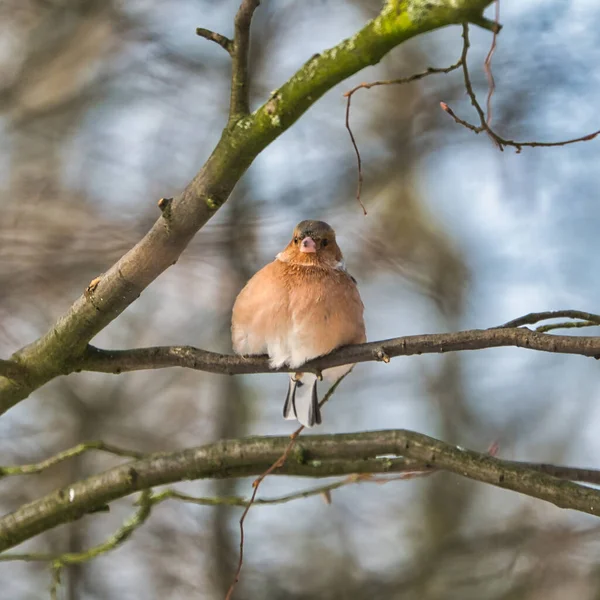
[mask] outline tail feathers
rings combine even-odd
[[[310,428],[317,424],[321,424],[322,420],[317,393],[317,377],[312,374],[305,373],[300,376],[291,375],[288,391],[284,405],[283,414],[284,418],[291,420],[296,419],[304,426]]]
[[[284,419],[289,420],[293,420],[297,419],[296,402],[295,398],[296,390],[298,383],[293,376],[290,376],[288,390],[283,409],[283,415]]]

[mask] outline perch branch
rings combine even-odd
[[[326,356],[309,361],[302,370],[316,374],[327,368],[347,364],[372,361],[387,362],[393,357],[424,354],[486,349],[509,346],[550,353],[571,354],[592,357],[600,356],[600,337],[582,336],[551,335],[526,328],[501,326],[493,329],[407,336],[343,347]],[[179,367],[221,374],[240,374],[295,371],[289,368],[272,369],[266,356],[244,357],[220,354],[187,346],[155,347],[126,350],[103,350],[91,346],[78,364],[76,370],[82,370],[117,374],[131,371]],[[588,321],[598,322],[591,317]]]
[[[11,359],[24,369],[15,379],[0,375],[0,414],[4,412],[56,377],[71,371],[85,353],[89,341],[121,314],[162,273],[176,262],[193,237],[227,200],[234,187],[255,159],[264,149],[289,128],[316,102],[334,86],[367,66],[376,64],[391,50],[407,40],[426,32],[453,24],[478,20],[492,0],[387,0],[379,14],[351,37],[311,58],[260,107],[250,115],[229,123],[207,161],[181,194],[174,198],[149,231],[133,248],[100,276],[94,279],[94,285],[89,287],[42,337],[17,351]],[[246,16],[251,13],[256,1],[244,0],[236,19],[238,29],[244,25]],[[244,57],[244,40],[233,40],[241,50],[237,57]]]

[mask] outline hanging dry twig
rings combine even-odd
[[[462,64],[462,56],[458,61],[449,67],[441,68],[428,67],[425,71],[402,78],[389,80],[380,80],[368,83],[361,83],[343,94],[347,98],[345,118],[345,125],[350,137],[357,159],[358,178],[357,185],[356,198],[363,211],[364,215],[368,214],[363,203],[362,204],[361,196],[363,180],[362,161],[359,149],[352,130],[350,126],[350,116],[351,100],[354,93],[361,89],[370,89],[377,86],[388,85],[405,84],[419,80],[433,74],[447,74],[459,68]]]
[[[600,135],[600,130],[586,135],[571,139],[557,142],[517,141],[504,138],[495,132],[488,123],[488,118],[491,122],[490,112],[487,117],[475,94],[468,69],[467,56],[470,45],[468,24],[464,23],[463,28],[463,48],[461,65],[463,70],[465,88],[473,106],[478,114],[480,125],[475,125],[457,116],[451,108],[444,102],[440,102],[441,108],[453,118],[455,122],[478,134],[484,131],[502,152],[506,146],[514,147],[519,154],[523,147],[558,147],[591,140]],[[488,67],[495,47],[494,42],[487,58]],[[491,103],[491,93],[494,88],[490,87],[488,94],[488,103]]]
[[[244,522],[249,511],[255,501],[258,490],[260,485],[265,478],[274,471],[284,465],[295,444],[297,438],[304,429],[304,425],[300,427],[290,435],[290,442],[280,457],[264,472],[253,482],[253,492],[247,505],[239,520],[240,532],[240,539],[238,563],[235,574],[226,596],[225,600],[230,600],[238,582],[243,564],[244,548]],[[337,379],[327,392],[319,404],[321,408],[332,396],[341,382],[352,370],[352,369]]]
[[[487,125],[490,126],[492,121],[492,106],[491,102],[495,89],[495,82],[491,68],[491,61],[497,45],[497,35],[499,31],[500,4],[499,0],[495,0],[495,20],[496,28],[493,32],[492,42],[484,63],[484,68],[488,81],[488,92],[486,104],[486,111],[487,115],[486,120]]]

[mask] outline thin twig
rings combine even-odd
[[[356,195],[356,199],[362,209],[365,216],[367,215],[366,209],[361,199],[362,186],[363,182],[362,161],[360,153],[353,133],[349,121],[352,95],[350,93],[347,97],[345,124],[350,136],[351,141],[355,151],[357,159],[357,167],[358,175]]]
[[[490,127],[492,120],[492,106],[491,102],[495,89],[495,82],[492,71],[491,64],[493,55],[497,45],[497,37],[498,31],[496,28],[493,32],[492,42],[488,53],[484,62],[484,68],[488,81],[488,92],[486,104],[486,110],[487,114],[486,123]],[[499,26],[500,12],[500,0],[495,0],[495,22],[497,26]]]
[[[362,186],[363,182],[362,159],[352,130],[350,124],[350,116],[351,100],[354,93],[361,89],[370,89],[377,86],[404,84],[419,80],[433,74],[442,74],[449,73],[459,68],[462,63],[462,56],[458,61],[449,67],[441,68],[428,67],[425,71],[402,78],[386,80],[380,80],[368,83],[361,83],[343,94],[347,98],[345,118],[345,125],[350,137],[357,159],[358,180],[357,185],[356,198],[365,215],[368,213],[361,199]]]
[[[203,506],[216,506],[247,507],[250,503],[250,499],[246,498],[233,496],[215,497],[196,497],[185,494],[173,489],[167,489],[153,496],[152,500],[152,504],[157,504],[170,499]],[[252,503],[253,506],[262,506],[275,505],[287,503],[295,500],[307,498],[331,491],[356,483],[369,480],[364,478],[364,474],[353,474],[343,479],[330,484],[296,492],[288,495],[272,498],[256,498]],[[407,467],[407,473],[414,473],[414,468]]]
[[[106,541],[85,551],[77,553],[66,553],[58,555],[39,553],[25,553],[21,554],[11,553],[0,554],[0,561],[6,562],[11,561],[40,562],[47,562],[51,564],[51,572],[50,595],[51,600],[57,600],[62,571],[65,566],[84,563],[110,551],[114,549],[126,541],[149,517],[152,506],[151,498],[152,494],[151,490],[144,490],[138,503],[140,507],[133,516],[129,519]]]
[[[211,41],[215,42],[228,52],[228,54],[233,55],[233,46],[234,44],[232,40],[223,35],[204,28],[198,28],[196,30],[197,35]]]
[[[151,490],[144,490],[136,504],[140,507],[116,532],[105,541],[84,551],[76,553],[64,553],[59,555],[44,553],[6,553],[0,554],[0,562],[18,561],[31,562],[51,562],[54,569],[59,571],[65,566],[84,563],[110,551],[116,548],[127,540],[137,528],[144,524],[150,514],[153,504]]]
[[[60,566],[52,565],[51,570],[50,596],[50,600],[57,600],[58,596],[58,590],[60,586],[60,583],[62,567]]]
[[[138,459],[143,458],[144,454],[130,450],[121,448],[99,441],[92,441],[90,442],[82,443],[37,463],[23,465],[9,466],[0,466],[0,478],[8,476],[34,474],[39,473],[66,460],[76,457],[91,450],[103,451],[117,456]]]
[[[525,325],[534,325],[539,322],[551,319],[562,318],[579,319],[600,324],[600,315],[583,311],[575,310],[558,310],[554,311],[533,312],[509,321],[504,324],[492,329],[516,328]]]
[[[600,326],[600,323],[588,321],[577,321],[573,322],[565,322],[540,326],[536,328],[536,331],[542,333],[546,333],[553,330],[562,329],[582,328],[596,326]]]
[[[230,600],[238,582],[243,564],[244,548],[244,522],[251,507],[255,502],[257,493],[260,485],[265,478],[274,471],[284,465],[295,444],[296,440],[305,427],[302,425],[290,435],[290,441],[281,456],[265,471],[253,482],[253,492],[249,501],[239,521],[240,533],[239,556],[238,563],[235,574],[226,596],[224,600]],[[352,370],[350,370],[337,379],[320,402],[318,406],[322,407],[332,396],[341,382]]]
[[[477,134],[485,132],[495,144],[499,150],[503,151],[505,147],[514,147],[517,153],[520,153],[523,147],[559,147],[586,141],[590,141],[600,135],[600,130],[576,138],[555,142],[538,142],[536,141],[524,142],[507,139],[502,137],[493,130],[487,122],[486,116],[476,97],[469,74],[467,62],[467,55],[470,44],[468,33],[468,23],[463,24],[463,39],[464,39],[462,56],[463,60],[462,65],[464,77],[465,87],[473,106],[478,114],[480,125],[475,125],[457,116],[453,110],[444,102],[440,102],[441,108],[454,119],[454,121]]]

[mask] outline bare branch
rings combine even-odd
[[[495,89],[495,82],[491,67],[492,58],[497,45],[497,37],[498,31],[494,30],[490,48],[484,62],[484,68],[488,81],[488,93],[486,103],[486,110],[487,114],[486,123],[489,127],[492,121],[492,99]],[[500,9],[500,0],[495,0],[495,22],[499,27]]]
[[[582,311],[574,310],[558,310],[556,311],[549,311],[529,313],[523,316],[512,320],[498,327],[499,328],[513,328],[520,327],[524,325],[534,325],[541,321],[559,318],[580,319],[593,322],[600,324],[600,315]]]
[[[58,555],[40,553],[0,554],[0,561],[50,562],[52,575],[50,591],[52,598],[56,598],[60,584],[61,571],[65,566],[84,563],[113,550],[129,539],[135,530],[145,523],[150,514],[153,505],[151,501],[151,492],[147,490],[142,492],[141,497],[138,503],[140,507],[132,517],[128,520],[106,541],[85,551],[77,553],[65,553]]]
[[[229,54],[233,56],[233,50],[234,42],[230,39],[223,35],[204,28],[200,28],[200,27],[195,30],[197,35],[211,41],[215,42],[228,52]]]
[[[514,147],[519,154],[523,147],[559,147],[581,142],[589,141],[594,139],[600,134],[600,130],[572,139],[555,142],[542,142],[532,141],[524,142],[507,139],[502,137],[491,128],[487,120],[484,112],[476,97],[469,74],[467,62],[467,54],[470,46],[468,30],[468,23],[463,23],[463,37],[464,41],[463,45],[462,64],[465,86],[469,98],[479,117],[480,125],[475,125],[457,116],[453,110],[444,102],[440,102],[441,108],[453,118],[455,122],[478,134],[484,131],[502,152],[506,146]],[[491,99],[491,94],[488,94],[488,106]],[[491,58],[490,54],[487,55]]]
[[[256,498],[252,503],[253,506],[265,506],[282,504],[297,500],[311,497],[335,490],[352,484],[365,482],[374,483],[385,483],[391,480],[389,478],[381,479],[375,478],[368,475],[351,475],[341,480],[327,485],[315,487],[279,497],[271,498]],[[153,505],[164,501],[172,499],[188,503],[204,506],[218,506],[245,507],[249,506],[250,502],[249,498],[238,497],[234,496],[212,497],[196,497],[185,494],[173,489],[167,489],[153,496],[151,500]],[[410,467],[406,467],[407,472],[411,472]],[[0,554],[0,561],[3,555]]]
[[[343,487],[359,483],[372,483],[380,485],[399,480],[405,481],[416,476],[430,475],[437,471],[433,468],[426,468],[418,464],[411,465],[410,461],[398,463],[398,468],[394,468],[395,476],[384,475],[377,477],[368,473],[362,474],[354,474],[327,485],[315,487],[279,497],[269,498],[256,498],[252,506],[265,506],[282,504],[334,491]],[[551,475],[560,479],[596,485],[600,485],[600,470],[571,467],[541,463],[532,463],[516,461],[507,461],[523,467]],[[247,507],[250,502],[249,498],[231,496],[215,497],[196,497],[185,494],[173,489],[168,489],[152,496],[151,503],[156,504],[171,499],[204,506],[218,506]]]
[[[146,521],[153,505],[167,498],[155,499],[150,491],[146,489],[135,504],[140,507],[133,516],[129,519],[106,541],[85,551],[76,553],[51,554],[45,553],[6,553],[0,554],[0,562],[20,561],[29,562],[52,562],[54,567],[60,569],[66,565],[83,563],[114,549],[128,539],[134,531]]]
[[[589,327],[596,326],[600,326],[600,324],[596,322],[588,321],[571,321],[569,322],[564,322],[552,324],[545,325],[536,327],[536,331],[543,333],[559,329],[568,329]]]
[[[239,119],[249,114],[249,81],[248,60],[250,40],[250,29],[253,13],[260,4],[260,0],[243,0],[236,15],[234,27],[235,31],[232,52],[232,70],[229,127],[233,126]]]
[[[563,508],[569,508],[595,515],[600,514],[600,491],[546,474],[544,469],[564,476],[599,481],[597,471],[544,466],[537,471],[529,466],[447,444],[423,434],[404,430],[385,430],[357,433],[301,436],[289,454],[291,459],[275,469],[272,473],[318,477],[367,473],[389,473],[399,470],[405,473],[407,465],[414,471],[433,469],[449,471],[458,475],[544,500]],[[0,551],[10,548],[40,533],[63,523],[75,520],[94,509],[120,497],[157,486],[190,479],[236,477],[262,473],[280,457],[290,443],[289,437],[265,437],[236,440],[225,440],[205,446],[169,453],[160,453],[113,468],[50,494],[0,518]]]
[[[600,356],[600,337],[582,336],[550,335],[525,328],[502,326],[497,328],[482,330],[470,330],[450,333],[413,335],[343,347],[326,356],[309,361],[302,370],[317,374],[324,369],[341,365],[372,361],[387,362],[393,357],[483,349],[512,346],[537,351],[593,357]],[[272,369],[266,356],[246,357],[220,354],[187,346],[155,347],[126,350],[104,350],[91,347],[74,369],[117,374],[134,371],[175,367],[181,367],[208,372],[231,375],[236,374],[294,372],[289,368]]]
[[[73,458],[91,450],[96,450],[106,452],[120,457],[141,458],[145,455],[141,453],[130,450],[122,449],[112,445],[107,444],[101,441],[90,441],[92,442],[81,443],[74,447],[59,453],[49,458],[34,464],[11,466],[0,466],[0,478],[8,476],[20,475],[37,474],[68,459]]]

